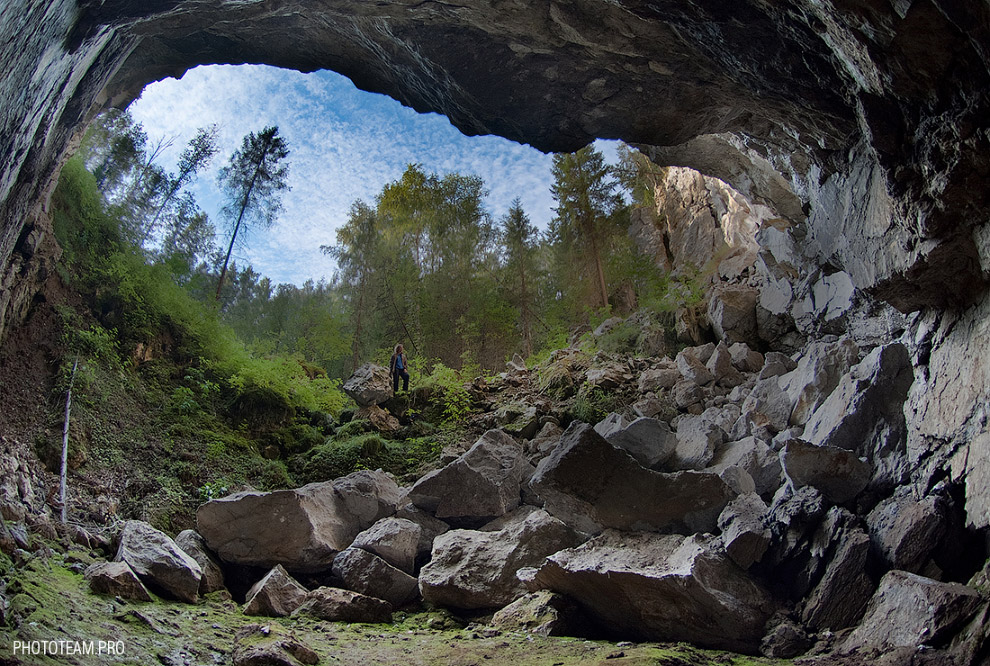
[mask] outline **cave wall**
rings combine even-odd
[[[466,134],[497,134],[547,150],[572,150],[598,137],[619,138],[640,146],[660,164],[691,167],[723,180],[754,202],[772,209],[788,224],[779,245],[793,244],[824,276],[842,270],[859,289],[910,315],[918,377],[910,404],[915,463],[977,479],[990,465],[977,443],[986,439],[988,380],[987,284],[990,267],[987,229],[990,167],[990,4],[963,0],[606,0],[460,2],[301,0],[7,0],[0,13],[0,334],[23,315],[57,254],[44,208],[58,170],[91,115],[109,105],[126,104],[150,82],[200,64],[258,62],[305,71],[328,68],[347,75],[360,87],[390,95],[418,110],[441,112]]]

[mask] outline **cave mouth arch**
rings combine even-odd
[[[149,83],[201,64],[264,63],[305,72],[328,68],[349,77],[358,87],[388,95],[417,110],[440,112],[466,134],[495,134],[548,151],[571,151],[600,136],[654,147],[654,161],[695,168],[726,181],[755,200],[773,203],[797,221],[808,213],[808,236],[819,258],[847,268],[858,285],[904,310],[969,306],[984,293],[987,281],[973,232],[990,203],[990,191],[983,187],[990,143],[990,6],[932,1],[882,5],[856,1],[841,9],[795,0],[770,6],[760,1],[689,3],[598,2],[416,4],[338,0],[297,7],[291,3],[158,2],[151,3],[15,0],[5,7],[0,178],[0,259],[7,284],[22,280],[47,231],[39,215],[60,164],[90,117],[102,107],[125,104]],[[8,292],[2,304],[4,321],[23,299]]]

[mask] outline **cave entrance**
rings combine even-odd
[[[328,70],[308,74],[261,65],[211,65],[192,69],[180,79],[167,79],[149,85],[129,109],[135,121],[143,125],[152,143],[159,137],[176,139],[160,156],[166,170],[173,170],[186,143],[199,128],[216,123],[219,128],[219,153],[190,187],[200,206],[216,222],[221,204],[215,176],[247,133],[275,124],[289,144],[290,190],[284,198],[285,209],[276,227],[242,247],[240,261],[249,263],[276,283],[287,282],[301,285],[305,280],[331,276],[335,265],[319,246],[335,243],[334,230],[347,221],[349,206],[358,199],[372,203],[385,184],[399,179],[408,164],[420,164],[425,172],[442,174],[454,172],[481,176],[488,191],[487,206],[494,219],[501,217],[517,196],[535,225],[544,230],[553,215],[551,156],[499,136],[465,136],[438,113],[421,114],[384,95],[360,91],[347,78]],[[614,146],[604,147],[614,157]]]

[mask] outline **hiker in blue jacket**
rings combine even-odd
[[[391,358],[389,367],[390,373],[393,379],[393,392],[397,394],[400,376],[403,381],[403,392],[408,391],[409,375],[407,371],[407,361],[403,346],[401,343],[396,345],[394,352]]]

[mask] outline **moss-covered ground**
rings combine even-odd
[[[444,613],[427,611],[397,613],[393,624],[343,624],[310,619],[249,617],[242,614],[238,603],[214,594],[193,605],[158,599],[153,602],[135,602],[91,594],[80,570],[91,560],[86,553],[73,552],[34,558],[11,572],[6,592],[9,602],[5,626],[0,626],[0,664],[32,666],[155,664],[170,666],[212,666],[231,663],[236,631],[250,624],[274,624],[319,655],[321,664],[366,665],[449,665],[512,664],[516,666],[624,665],[651,666],[773,666],[790,662],[701,650],[682,644],[624,643],[528,635],[520,632],[501,632],[478,624],[463,625]],[[15,653],[15,641],[22,645],[31,641],[64,641],[67,648],[57,655]],[[97,654],[100,640],[123,648],[123,654]],[[72,654],[92,641],[94,654]]]

